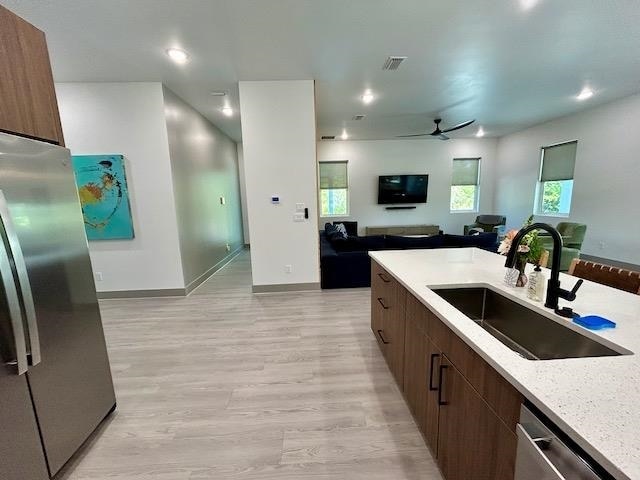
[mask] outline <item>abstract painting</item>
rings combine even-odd
[[[124,159],[123,155],[81,155],[72,157],[72,161],[82,209],[87,237],[91,240],[133,239],[134,233],[125,170]]]

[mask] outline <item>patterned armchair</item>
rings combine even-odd
[[[468,235],[471,229],[480,230],[487,232],[496,232],[499,236],[503,235],[506,223],[506,217],[501,215],[478,215],[474,224],[464,225],[464,234]]]

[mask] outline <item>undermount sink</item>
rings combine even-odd
[[[617,351],[599,342],[530,309],[490,289],[481,287],[468,287],[464,288],[451,288],[433,289],[433,291],[468,317],[505,345],[529,360],[541,360],[571,358],[614,356],[633,353],[626,351]]]

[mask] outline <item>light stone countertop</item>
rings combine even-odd
[[[560,306],[570,306],[582,315],[600,315],[617,323],[617,328],[598,331],[586,330],[526,297],[526,288],[515,288],[504,285],[505,257],[474,248],[440,249],[373,251],[368,254],[382,266],[512,384],[516,388],[617,479],[640,479],[640,295],[635,295],[587,281],[581,287],[574,302],[560,301]],[[562,359],[532,361],[523,358],[503,344],[435,293],[429,287],[487,286],[532,309],[621,351],[625,349],[638,354],[605,357]],[[576,281],[576,277],[560,274],[562,288],[571,289]],[[548,280],[550,270],[543,269]]]

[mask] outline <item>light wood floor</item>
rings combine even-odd
[[[66,480],[124,479],[141,480],[260,479],[417,479],[440,480],[440,475],[387,368],[369,328],[369,289],[259,295],[250,294],[251,283],[249,253],[242,254],[187,298],[126,299],[101,301],[101,305],[119,407],[79,456],[73,460],[61,477]]]

